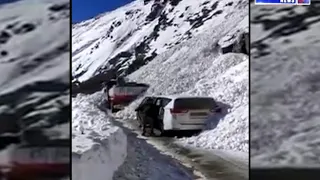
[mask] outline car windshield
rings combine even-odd
[[[177,98],[174,104],[174,107],[178,109],[211,109],[215,107],[216,105],[216,104],[213,98],[179,98],[178,100]]]

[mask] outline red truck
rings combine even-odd
[[[2,176],[9,180],[21,180],[28,179],[33,180],[50,178],[57,177],[68,177],[70,174],[70,143],[59,140],[54,140],[41,145],[28,145],[30,144],[19,145],[10,150],[8,160],[9,158],[9,164],[4,165],[0,165]],[[64,141],[70,141],[69,139]]]
[[[113,113],[114,112],[122,109],[133,101],[139,96],[146,91],[149,87],[148,85],[140,83],[130,82],[126,82],[124,83],[115,85],[108,90],[106,97],[109,102],[110,107]]]

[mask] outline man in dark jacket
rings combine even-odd
[[[106,105],[108,109],[111,109],[110,102],[110,97],[109,92],[110,86],[109,88],[108,83],[104,82],[103,84],[102,82],[102,86],[104,94],[106,97]]]
[[[155,122],[157,119],[157,106],[151,102],[147,102],[144,106],[142,110],[141,117],[143,129],[141,130],[143,131],[142,134],[144,137],[146,130],[147,126],[149,126],[151,130],[151,131],[150,135],[154,135],[154,126]]]
[[[115,79],[114,81],[113,79],[107,82],[104,82],[103,85],[103,90],[104,92],[107,97],[107,105],[108,107],[106,108],[111,109],[112,109],[111,96],[110,98],[109,90],[115,85],[116,85]]]

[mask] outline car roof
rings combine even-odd
[[[145,96],[145,98],[167,98],[175,100],[175,99],[184,98],[209,98],[213,99],[212,97],[206,96],[199,96],[183,95],[147,95],[149,96]]]
[[[120,88],[131,87],[149,87],[149,85],[143,83],[129,82],[125,82],[125,83],[113,86],[116,88]]]

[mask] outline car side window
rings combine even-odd
[[[157,105],[160,107],[159,112],[159,119],[163,119],[164,115],[164,107],[172,100],[167,98],[166,98],[162,98],[157,100]]]
[[[164,99],[163,97],[161,106],[164,107],[170,103],[171,101],[171,99],[165,98]]]
[[[141,106],[145,104],[150,98],[145,98],[140,104],[139,106]]]
[[[161,100],[162,99],[157,99],[156,101],[156,105],[159,106],[161,106],[162,105]]]

